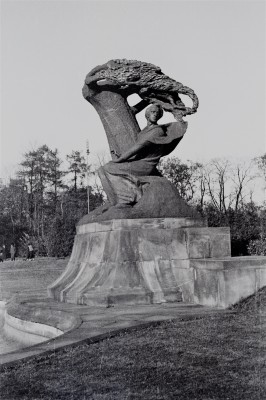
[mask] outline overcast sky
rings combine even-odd
[[[99,153],[108,152],[107,139],[98,115],[92,106],[82,98],[81,91],[86,74],[94,67],[113,58],[125,58],[146,61],[159,66],[165,74],[193,89],[199,97],[200,106],[197,113],[187,117],[188,131],[174,153],[183,160],[190,159],[196,161],[207,160],[214,157],[256,157],[266,152],[265,124],[265,1],[111,1],[1,1],[2,14],[1,79],[2,92],[1,121],[1,176],[5,178],[13,173],[16,165],[21,161],[23,153],[44,144],[58,149],[62,158],[73,150],[85,149],[86,139],[90,140],[91,160]],[[144,118],[140,117],[140,125],[144,125]]]

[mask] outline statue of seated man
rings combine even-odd
[[[113,206],[121,207],[126,206],[134,206],[142,196],[146,186],[149,184],[149,177],[156,176],[161,176],[157,168],[160,158],[167,155],[172,152],[182,138],[187,128],[187,123],[181,120],[163,125],[158,125],[157,122],[163,115],[163,108],[158,104],[154,104],[147,108],[145,115],[147,121],[147,125],[138,135],[136,143],[127,151],[116,159],[106,164],[98,170],[99,175],[105,192],[106,192],[109,203]]]

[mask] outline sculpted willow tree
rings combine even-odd
[[[184,116],[195,113],[198,107],[198,99],[193,90],[187,87],[163,74],[160,68],[149,63],[122,59],[117,59],[96,67],[87,75],[83,89],[83,95],[93,106],[99,114],[105,130],[109,144],[112,161],[102,167],[98,171],[104,190],[107,194],[108,202],[102,207],[84,218],[81,223],[97,220],[117,218],[181,217],[186,216],[192,216],[193,212],[181,198],[176,189],[168,180],[162,177],[156,167],[160,159],[174,150],[186,131],[188,123],[182,120]],[[147,121],[147,126],[141,131],[135,115],[150,105],[145,114]],[[162,117],[164,111],[172,113],[176,121],[168,124],[158,125],[157,121]],[[131,108],[127,101],[127,97],[133,94],[138,94],[142,100]],[[180,94],[189,96],[192,101],[192,107],[186,107],[180,98]]]

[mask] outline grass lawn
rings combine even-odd
[[[232,399],[250,400],[266,398],[265,331],[266,291],[262,289],[258,294],[235,307],[235,314],[220,315],[187,322],[176,321],[164,322],[155,327],[137,329],[97,343],[84,342],[78,346],[61,349],[54,354],[44,355],[22,361],[12,366],[2,368],[0,379],[1,390],[0,398],[4,400],[11,399],[78,399],[112,399],[116,400],[137,399],[205,399]]]
[[[17,293],[28,292],[33,291],[43,293],[47,293],[47,286],[49,285],[57,279],[65,269],[69,259],[58,259],[50,257],[43,258],[37,258],[33,261],[29,260],[17,259],[13,262],[9,260],[0,263],[0,300],[7,300]]]

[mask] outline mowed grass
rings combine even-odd
[[[109,399],[119,400],[134,399],[222,399],[261,400],[266,398],[265,343],[266,290],[261,290],[257,295],[240,304],[231,315],[227,313],[189,321],[174,321],[164,322],[155,327],[137,329],[97,343],[84,342],[74,347],[68,347],[51,354],[35,357],[8,367],[3,367],[0,377],[1,393],[0,398],[4,400],[11,399],[78,399]]]
[[[0,300],[8,300],[16,294],[20,294],[23,292],[32,292],[46,293],[47,289],[47,286],[54,282],[62,273],[65,269],[69,259],[58,259],[50,257],[44,258],[37,258],[33,261],[20,259],[16,259],[14,262],[7,260],[0,264]]]

